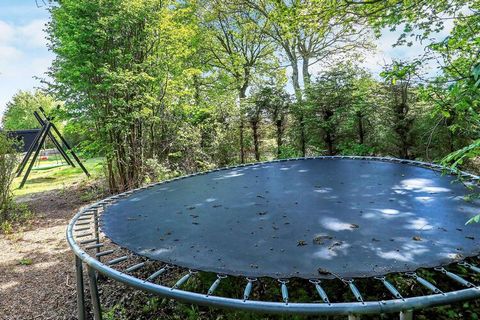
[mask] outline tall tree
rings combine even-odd
[[[11,101],[7,102],[5,112],[2,118],[2,127],[6,130],[17,130],[39,128],[40,126],[34,115],[34,111],[36,111],[41,107],[49,113],[59,102],[56,102],[54,98],[38,90],[34,92],[23,91],[19,90],[12,98]]]
[[[280,158],[282,149],[287,116],[290,110],[291,103],[290,102],[290,97],[283,88],[279,88],[276,84],[271,84],[263,87],[261,87],[252,97],[258,110],[264,110],[270,119],[270,120],[275,127],[276,141],[277,147],[276,154]]]
[[[145,155],[145,127],[149,120],[158,115],[155,111],[162,109],[162,102],[169,79],[179,61],[186,60],[191,53],[186,44],[191,38],[178,21],[184,11],[172,1],[142,0],[133,0],[121,1],[111,0],[99,2],[65,0],[53,5],[51,9],[52,20],[48,27],[51,42],[50,49],[57,54],[50,71],[50,75],[55,81],[51,88],[66,102],[71,116],[82,116],[93,123],[102,152],[106,155],[109,185],[112,191],[119,191],[138,186],[143,180],[143,166]]]
[[[202,13],[204,24],[211,35],[205,44],[211,55],[210,65],[229,74],[233,80],[232,84],[238,93],[238,107],[240,111],[240,162],[245,163],[244,129],[245,125],[241,105],[246,97],[248,89],[252,83],[255,73],[261,74],[269,71],[276,62],[273,45],[265,33],[269,22],[245,6],[238,8],[227,5],[220,1],[207,2]],[[256,16],[256,23],[252,22],[249,18],[252,14]]]
[[[300,133],[300,147],[302,155],[306,155],[305,111],[303,107],[303,93],[300,79],[303,80],[304,87],[308,87],[311,82],[311,76],[310,67],[315,64],[320,63],[327,65],[332,64],[334,59],[353,54],[360,48],[370,48],[367,36],[367,30],[360,24],[354,23],[351,14],[347,12],[339,13],[336,2],[319,0],[315,1],[292,0],[278,1],[264,0],[260,1],[242,0],[248,5],[261,14],[269,21],[269,28],[265,30],[283,52],[286,59],[292,69],[291,78],[297,104],[293,111],[296,116]],[[301,76],[299,68],[300,62],[302,67]]]

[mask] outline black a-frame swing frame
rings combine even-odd
[[[55,125],[51,122],[53,119],[47,115],[44,109],[41,106],[39,109],[40,113],[34,110],[34,115],[41,126],[41,129],[36,136],[33,142],[28,149],[16,172],[16,176],[20,177],[28,162],[33,152],[33,157],[28,166],[19,188],[22,188],[26,182],[36,160],[45,141],[48,136],[59,152],[68,164],[74,167],[76,166],[62,146],[62,143],[72,156],[86,175],[89,177],[89,173],[73,150],[57,129]],[[52,133],[52,129],[61,141],[61,144]]]

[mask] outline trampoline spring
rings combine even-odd
[[[474,285],[468,281],[461,277],[449,271],[442,267],[438,267],[433,269],[444,274],[450,278],[451,279],[457,282],[466,287],[474,287]]]
[[[86,245],[85,249],[93,249],[102,247],[105,245],[102,243],[98,243],[93,245],[87,246]]]
[[[194,271],[190,270],[189,271],[189,272],[177,281],[171,289],[172,290],[176,289],[183,285],[184,283],[188,281],[190,277],[194,274]]]
[[[217,277],[217,278],[212,284],[209,289],[207,293],[207,296],[212,295],[217,288],[221,281],[223,279],[227,277],[226,275],[222,275],[218,274]]]
[[[141,262],[141,263],[136,264],[129,267],[124,271],[126,272],[133,272],[145,266],[145,262]]]
[[[418,282],[431,291],[438,294],[444,294],[443,292],[431,283],[423,278],[419,276],[415,273],[407,273],[406,275],[411,277],[415,279]]]
[[[315,288],[317,292],[321,298],[323,302],[329,304],[330,306],[330,302],[328,297],[326,293],[320,284],[320,280],[312,279],[311,278],[310,282],[315,285]]]
[[[91,233],[85,233],[83,234],[79,234],[75,236],[78,238],[80,238],[90,236],[94,234]]]
[[[81,241],[80,244],[86,244],[96,242],[100,240],[96,238],[93,239],[90,239]]]
[[[108,250],[100,252],[95,255],[96,257],[100,257],[108,255],[113,253],[115,251],[113,250]]]
[[[281,283],[281,286],[282,300],[286,303],[284,304],[288,304],[289,299],[287,283],[288,283],[288,280],[279,279],[278,281]]]
[[[123,257],[116,258],[107,262],[106,264],[108,265],[112,265],[117,264],[124,261],[128,259],[128,256],[121,256]]]
[[[363,298],[360,292],[356,286],[355,287],[354,280],[343,280],[349,287],[351,291],[355,297],[357,301],[361,302],[363,305],[364,301]]]
[[[90,225],[90,222],[79,222],[81,223],[77,223],[74,225],[79,226],[86,225]]]
[[[459,265],[462,266],[466,267],[475,272],[476,273],[480,273],[480,268],[474,265],[470,264],[466,262],[460,262]]]
[[[403,297],[395,287],[388,281],[387,281],[385,277],[375,277],[375,279],[380,280],[387,289],[395,298],[405,300]]]
[[[91,228],[89,227],[84,227],[75,229],[73,230],[76,232],[88,230]]]
[[[243,295],[243,301],[245,301],[249,299],[252,289],[253,285],[253,281],[254,282],[258,280],[255,278],[247,278],[248,283],[247,284],[245,287]]]
[[[170,265],[166,265],[151,275],[145,280],[148,281],[152,281],[159,277],[161,275],[169,269],[172,268]]]
[[[80,217],[76,220],[79,221],[84,221],[92,219],[91,218],[91,216],[86,216],[88,217]]]

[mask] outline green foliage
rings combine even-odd
[[[23,258],[19,261],[19,265],[28,266],[33,264],[33,260],[29,258]]]
[[[5,133],[0,132],[0,223],[10,220],[13,215],[11,211],[13,210],[12,195],[11,188],[17,163],[17,159],[15,146],[15,142],[7,137]]]
[[[365,156],[374,155],[375,153],[375,148],[370,146],[365,145],[352,142],[348,143],[340,143],[338,147],[340,154],[345,155],[356,155]]]
[[[23,91],[19,90],[13,97],[11,101],[7,102],[5,111],[2,120],[2,127],[6,130],[19,130],[39,128],[40,126],[33,113],[34,111],[38,111],[39,107],[42,107],[48,114],[58,103],[50,96],[45,94],[38,90],[34,92]]]

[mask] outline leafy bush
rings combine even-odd
[[[375,148],[363,144],[359,144],[354,142],[347,142],[345,143],[341,143],[338,148],[340,150],[340,154],[345,155],[351,155],[366,156],[375,154]]]
[[[14,176],[14,172],[17,164],[17,159],[16,152],[13,140],[9,139],[4,133],[0,133],[0,223],[7,219],[7,211],[11,206],[12,198],[11,187],[13,180]]]
[[[0,132],[0,231],[4,233],[9,233],[13,231],[12,223],[26,220],[31,216],[31,212],[25,204],[18,204],[14,202],[11,190],[13,180],[16,166],[17,166],[16,143],[14,140],[8,138],[5,134]]]
[[[147,159],[145,162],[144,171],[145,171],[147,183],[151,182],[155,182],[164,180],[169,179],[173,177],[178,175],[179,173],[170,169],[154,159]]]

